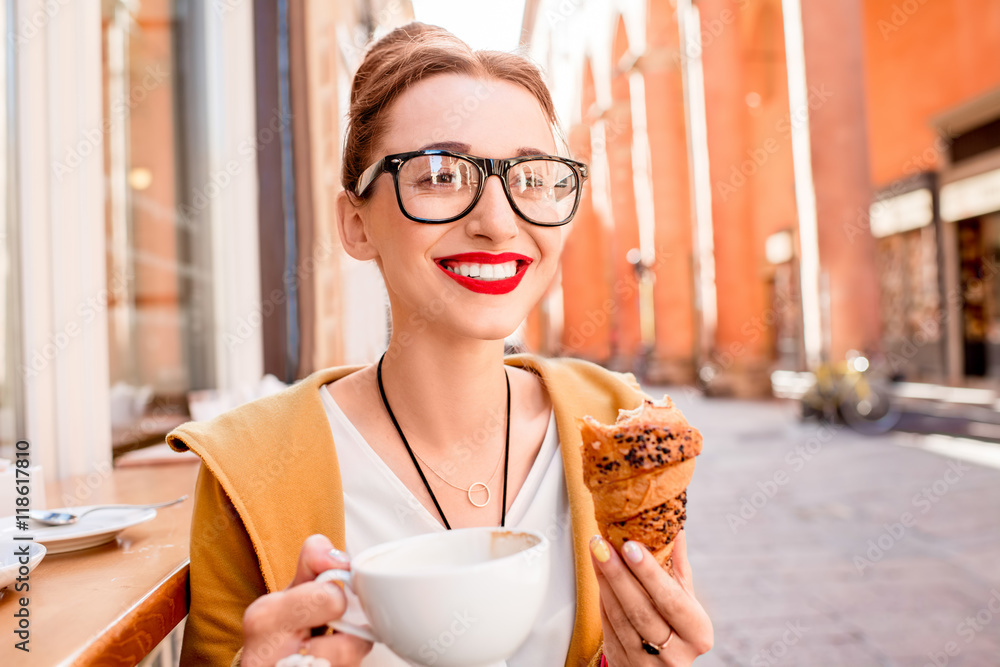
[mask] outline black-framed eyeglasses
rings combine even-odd
[[[360,199],[380,175],[387,172],[392,174],[399,208],[406,217],[417,222],[437,224],[452,222],[468,214],[480,200],[487,178],[494,175],[500,178],[506,196],[514,212],[529,223],[546,226],[559,226],[569,222],[579,206],[583,183],[588,176],[587,164],[563,157],[547,155],[531,155],[505,159],[484,158],[445,150],[430,149],[388,155],[368,167],[357,181],[356,194]]]

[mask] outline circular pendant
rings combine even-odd
[[[488,486],[483,483],[475,483],[468,488],[468,495],[469,499],[472,504],[477,507],[484,507],[489,504],[491,497],[491,492]],[[473,498],[473,492],[480,486],[486,493],[486,500],[481,504],[476,502]]]

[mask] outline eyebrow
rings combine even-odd
[[[434,149],[439,150],[446,150],[464,153],[469,153],[471,149],[470,145],[465,143],[450,141],[443,142],[436,142],[422,146],[417,150],[430,150]]]
[[[471,146],[465,143],[452,141],[447,141],[443,142],[436,142],[422,146],[417,150],[446,150],[469,154],[471,150]],[[536,148],[530,147],[520,147],[515,153],[515,157],[548,155],[548,154]]]

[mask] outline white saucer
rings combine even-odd
[[[14,583],[19,575],[19,569],[22,564],[19,559],[19,553],[23,546],[27,546],[29,559],[27,565],[30,573],[46,554],[46,547],[36,542],[26,541],[16,541],[9,539],[0,539],[0,590]]]
[[[63,526],[48,526],[29,519],[27,532],[16,528],[14,515],[0,518],[0,540],[9,539],[15,535],[31,534],[35,541],[45,545],[49,554],[55,554],[89,548],[112,541],[124,529],[153,519],[157,513],[155,509],[106,509],[85,516],[74,524]],[[56,511],[83,511],[92,506],[80,506],[68,508],[47,508]]]

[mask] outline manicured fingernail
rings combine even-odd
[[[330,550],[329,555],[332,559],[341,563],[350,563],[350,558],[348,554],[338,549],[335,548]]]
[[[611,558],[610,550],[607,544],[599,534],[592,537],[590,544],[590,548],[596,559],[601,563],[606,563]]]
[[[316,582],[328,583],[337,588],[341,588],[341,584],[349,583],[351,579],[351,573],[346,570],[340,569],[330,569],[319,574],[316,578]]]
[[[623,546],[622,551],[624,556],[632,563],[638,563],[642,561],[643,557],[643,553],[641,548],[636,542],[628,541]]]

